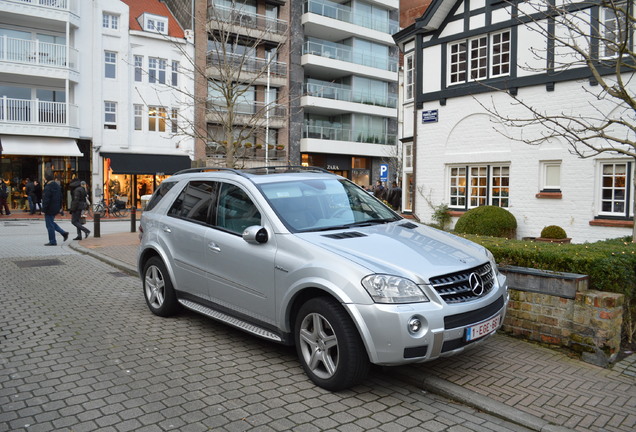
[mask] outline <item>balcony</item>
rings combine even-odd
[[[2,97],[0,100],[0,123],[9,123],[27,125],[54,126],[78,127],[78,107],[64,102],[58,102],[42,101],[37,99],[31,100],[17,99]]]
[[[397,21],[388,19],[379,19],[369,14],[359,13],[354,13],[353,8],[327,0],[309,0],[304,2],[304,8],[303,13],[312,13],[334,19],[344,22],[361,26],[366,28],[384,33],[391,34],[397,33],[399,29],[399,25]]]
[[[55,23],[60,26],[58,30],[63,30],[65,23],[71,23],[74,28],[80,26],[80,11],[79,4],[80,0],[2,0],[0,3],[0,13],[6,18],[5,22],[9,22],[17,24],[24,21],[26,16],[29,23],[34,23],[39,22],[50,26]]]
[[[395,145],[397,141],[396,135],[379,132],[375,133],[372,131],[355,131],[350,129],[339,127],[334,127],[316,126],[305,124],[303,128],[303,138],[316,139],[332,141],[343,141],[370,144]]]
[[[324,81],[313,81],[305,84],[304,93],[306,96],[310,96],[337,100],[381,107],[393,108],[397,108],[397,96],[386,95],[382,94],[374,94],[369,92],[357,91],[353,90],[347,86],[340,86]]]
[[[44,42],[12,38],[3,35],[0,39],[0,62],[6,62],[25,65],[39,66],[49,68],[67,68],[78,72],[78,51],[65,45],[55,44]]]
[[[283,42],[288,26],[286,21],[238,9],[212,5],[208,7],[208,26],[209,30],[215,30],[224,33],[243,34],[254,38],[279,42]]]
[[[67,11],[78,12],[79,10],[79,4],[78,0],[3,0],[6,2],[20,4],[26,4],[48,8],[63,10]]]
[[[222,53],[217,51],[209,51],[207,55],[207,75],[214,78],[221,78],[221,75],[225,76],[232,75],[239,81],[266,85],[268,77],[270,80],[270,85],[278,87],[286,85],[287,67],[286,63],[274,61],[269,62],[265,59],[254,57],[247,54]]]
[[[397,72],[398,64],[397,59],[384,56],[376,56],[369,52],[355,50],[350,46],[322,40],[313,40],[304,42],[302,65],[314,76],[318,77],[329,76],[331,79],[354,74],[388,81],[397,81]],[[316,56],[312,58],[307,56]]]
[[[233,121],[235,124],[252,125],[260,127],[265,127],[269,121],[269,127],[276,128],[281,128],[285,126],[287,117],[287,108],[283,105],[271,103],[266,105],[264,102],[243,102],[239,103],[235,103],[233,113],[234,118]],[[220,123],[226,121],[228,110],[224,101],[209,99],[206,104],[207,112],[206,120],[210,123]]]

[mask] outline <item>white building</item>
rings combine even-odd
[[[11,201],[12,207],[19,208],[21,204],[17,191],[21,182],[27,177],[43,180],[45,170],[52,170],[65,187],[75,175],[91,183],[93,196],[102,194],[105,182],[119,179],[121,192],[135,202],[139,195],[141,183],[147,184],[146,191],[150,192],[158,174],[169,174],[171,169],[189,167],[193,140],[173,131],[188,124],[192,103],[184,96],[192,86],[192,79],[177,68],[184,65],[193,48],[164,4],[157,0],[132,1],[104,0],[92,1],[66,0],[1,0],[0,5],[0,140],[2,144],[0,175],[11,184],[15,193]],[[171,86],[176,70],[178,91]],[[108,158],[112,171],[105,169],[104,156]],[[135,59],[140,59],[142,71],[135,67]],[[179,118],[176,129],[171,124],[177,114]],[[120,170],[122,163],[129,168]]]
[[[578,65],[558,71],[559,52],[535,26],[554,25],[542,15],[535,15],[538,23],[518,18],[524,14],[509,2],[434,0],[420,19],[394,36],[404,54],[404,91],[402,139],[407,153],[413,156],[412,166],[406,169],[404,182],[413,181],[414,205],[413,212],[424,221],[430,221],[434,206],[448,203],[455,220],[468,209],[483,205],[494,205],[506,208],[515,215],[518,223],[518,237],[539,237],[543,227],[554,224],[563,227],[575,243],[630,235],[633,224],[633,158],[607,153],[584,159],[575,156],[565,139],[550,139],[533,146],[521,142],[519,138],[540,137],[542,125],[528,125],[521,128],[506,127],[492,110],[511,118],[529,118],[528,112],[510,97],[510,93],[532,106],[549,113],[610,114],[617,108],[611,99],[595,99],[599,87],[586,67]],[[607,10],[587,2],[578,13],[584,19],[606,19]],[[545,53],[543,59],[531,53],[534,47]],[[626,110],[628,121],[634,122],[633,113]],[[589,28],[599,28],[588,21]],[[611,68],[603,71],[611,75]]]

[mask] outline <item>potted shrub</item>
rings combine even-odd
[[[540,237],[536,238],[535,237],[535,241],[543,242],[560,243],[570,243],[571,239],[567,237],[565,230],[559,226],[553,225],[543,227]]]

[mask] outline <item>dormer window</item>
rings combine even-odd
[[[145,13],[142,17],[143,19],[143,28],[145,31],[163,34],[168,34],[168,21],[167,17]]]

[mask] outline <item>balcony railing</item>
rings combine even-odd
[[[326,41],[322,42],[312,41],[305,41],[303,48],[303,54],[311,54],[343,61],[360,65],[376,68],[393,72],[397,72],[397,60],[382,56],[376,56],[372,54],[354,50],[349,46],[341,44],[337,44]]]
[[[397,136],[393,134],[383,133],[375,133],[372,131],[356,131],[349,129],[338,127],[314,126],[305,124],[303,130],[303,138],[343,141],[378,144],[395,145],[396,143]]]
[[[374,94],[369,92],[355,91],[349,88],[331,85],[326,82],[313,82],[305,84],[305,95],[317,97],[364,104],[383,107],[393,108],[397,108],[397,97],[388,95]]]
[[[0,100],[0,122],[5,123],[16,123],[69,126],[73,127],[77,126],[78,110],[77,106],[62,102],[58,102],[42,101],[37,99],[33,100],[17,99],[2,97]]]
[[[67,10],[76,13],[79,11],[79,5],[78,0],[2,0],[14,3],[25,3],[33,5],[62,10]]]
[[[388,19],[380,19],[369,14],[354,12],[351,7],[343,5],[327,0],[309,0],[304,2],[304,13],[312,13],[342,21],[389,34],[395,34],[399,29],[399,25],[397,21]]]
[[[39,65],[50,67],[69,67],[76,70],[78,53],[76,49],[72,48],[69,49],[71,59],[70,63],[67,58],[67,46],[58,44],[14,38],[10,38],[5,35],[0,37],[0,61]]]
[[[245,102],[241,103],[235,103],[233,113],[240,115],[254,115],[258,114],[264,120],[268,114],[270,118],[286,118],[287,109],[284,105],[270,103],[268,107],[264,102]],[[224,102],[211,99],[207,101],[207,109],[211,111],[224,112],[228,112],[227,107]]]
[[[219,69],[226,67],[239,68],[243,71],[250,73],[262,74],[263,77],[266,77],[267,71],[267,60],[262,58],[252,57],[246,54],[242,54],[224,53],[216,51],[209,51],[207,55],[207,66]],[[275,77],[285,77],[287,74],[287,67],[286,63],[274,61],[270,61],[269,68],[269,73]]]
[[[287,31],[287,23],[286,21],[238,9],[212,5],[208,7],[208,17],[209,21],[218,21],[242,27],[261,30],[268,33],[283,34]]]

